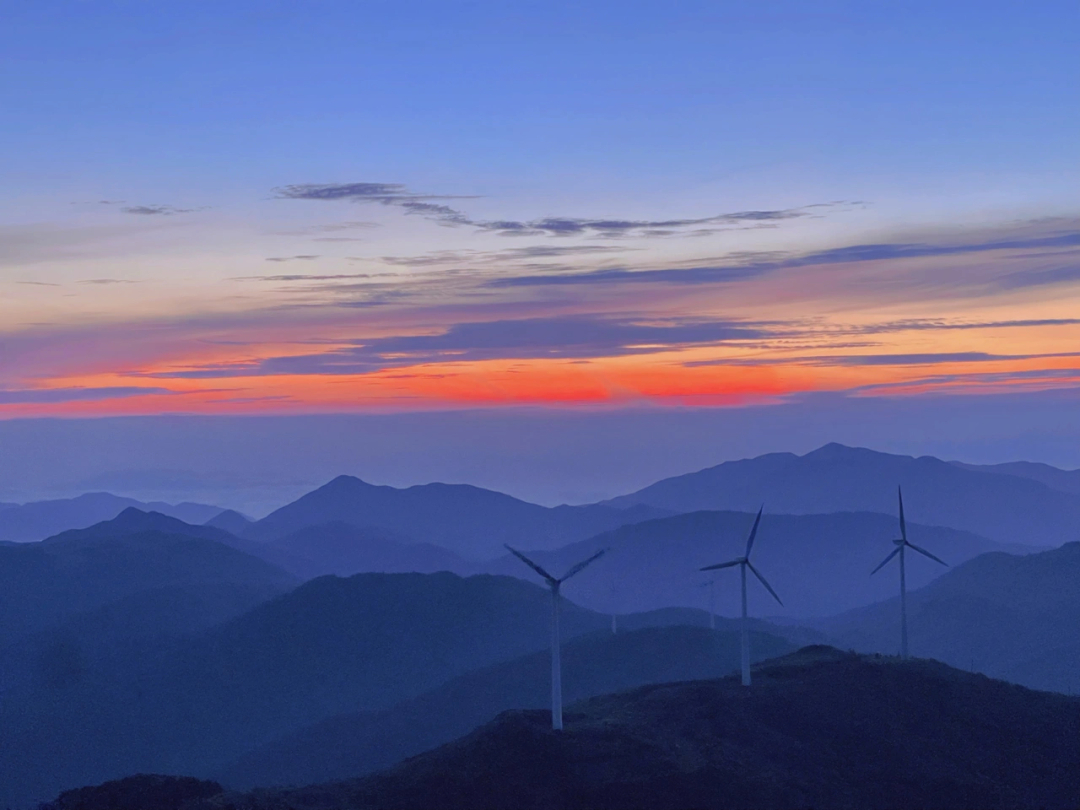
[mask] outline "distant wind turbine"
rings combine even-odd
[[[552,724],[554,730],[562,730],[562,702],[559,617],[560,609],[560,588],[561,584],[581,571],[606,553],[607,549],[603,549],[572,567],[560,578],[555,578],[540,566],[512,547],[505,545],[508,550],[544,578],[552,593],[551,653],[552,683]]]
[[[613,579],[610,584],[612,609],[611,616],[611,628],[612,634],[617,634],[618,630],[617,625],[617,613],[615,612],[615,608],[617,592],[617,587],[616,583]]]
[[[948,566],[945,562],[928,551],[913,544],[907,540],[906,527],[901,489],[898,486],[899,516],[901,537],[892,541],[897,547],[871,572],[871,576],[881,569],[894,557],[899,555],[901,602],[901,659],[908,659],[908,637],[905,566],[905,548],[909,548],[943,565]]]
[[[708,602],[709,628],[715,630],[715,579],[710,579],[700,585],[703,588],[708,588]]]
[[[732,561],[700,568],[701,571],[707,571],[740,566],[741,582],[742,615],[741,630],[741,656],[742,682],[743,686],[749,686],[751,681],[750,676],[749,643],[747,605],[747,583],[746,572],[748,568],[759,580],[779,604],[783,606],[782,601],[760,572],[749,561],[750,554],[753,546],[763,510],[763,505],[758,513],[748,538],[745,555]]]

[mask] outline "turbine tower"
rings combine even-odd
[[[901,489],[898,485],[899,517],[901,537],[892,541],[897,547],[871,572],[871,576],[881,569],[894,557],[899,556],[901,604],[901,659],[908,659],[908,637],[905,562],[905,549],[909,548],[943,565],[948,566],[945,562],[928,551],[913,544],[907,540],[906,527]]]
[[[708,588],[708,604],[709,624],[710,630],[715,630],[715,579],[711,578],[700,585],[703,588]]]
[[[606,553],[607,549],[603,549],[572,567],[560,578],[555,578],[540,566],[512,547],[505,545],[507,549],[545,579],[552,594],[551,651],[552,687],[552,725],[554,730],[562,730],[562,702],[559,617],[560,607],[560,588],[561,584],[578,573]]]
[[[615,612],[615,608],[617,592],[617,588],[616,583],[613,578],[610,584],[612,609],[611,616],[611,628],[612,634],[617,634],[618,630],[617,625],[617,613]]]
[[[742,683],[745,687],[750,685],[750,669],[748,623],[747,606],[747,581],[746,572],[748,568],[759,580],[778,603],[783,606],[782,601],[760,572],[753,566],[749,559],[763,511],[763,505],[757,515],[747,541],[746,552],[743,556],[732,561],[704,567],[699,570],[707,571],[739,566],[741,575],[742,620],[741,625],[741,659]]]

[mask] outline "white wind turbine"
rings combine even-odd
[[[506,544],[507,549],[545,579],[552,593],[551,652],[552,682],[552,724],[554,730],[562,730],[562,703],[559,619],[560,607],[560,587],[562,583],[578,573],[607,552],[603,549],[572,567],[560,578],[555,578],[540,566],[515,549]]]
[[[871,572],[871,576],[882,568],[894,557],[899,555],[901,602],[901,659],[908,659],[908,638],[905,567],[905,549],[909,548],[943,565],[948,566],[945,562],[928,551],[907,541],[906,526],[901,490],[898,486],[899,516],[901,537],[892,541],[897,547]]]
[[[742,615],[741,630],[741,659],[742,683],[745,687],[750,685],[749,638],[748,631],[747,598],[747,580],[746,575],[747,567],[754,574],[779,604],[783,606],[782,601],[760,572],[750,563],[749,558],[753,546],[763,510],[763,505],[758,513],[748,538],[745,555],[732,561],[704,567],[699,570],[707,571],[740,566],[741,582]]]

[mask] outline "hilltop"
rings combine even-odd
[[[843,653],[829,647],[811,647],[755,667],[755,686],[746,690],[733,678],[651,686],[579,702],[568,709],[564,733],[552,733],[547,711],[510,711],[465,737],[369,778],[296,789],[219,795],[198,806],[241,810],[367,808],[387,810],[481,810],[485,808],[612,808],[864,808],[1075,807],[1080,799],[1080,700],[1038,692],[952,669],[940,663]]]

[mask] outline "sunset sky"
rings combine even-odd
[[[636,3],[234,2],[17,2],[6,4],[0,35],[0,174],[0,417],[356,413],[536,406],[586,409],[762,407],[823,393],[849,398],[985,397],[1077,389],[1080,367],[1080,7],[1074,2],[999,3],[727,2]]]

